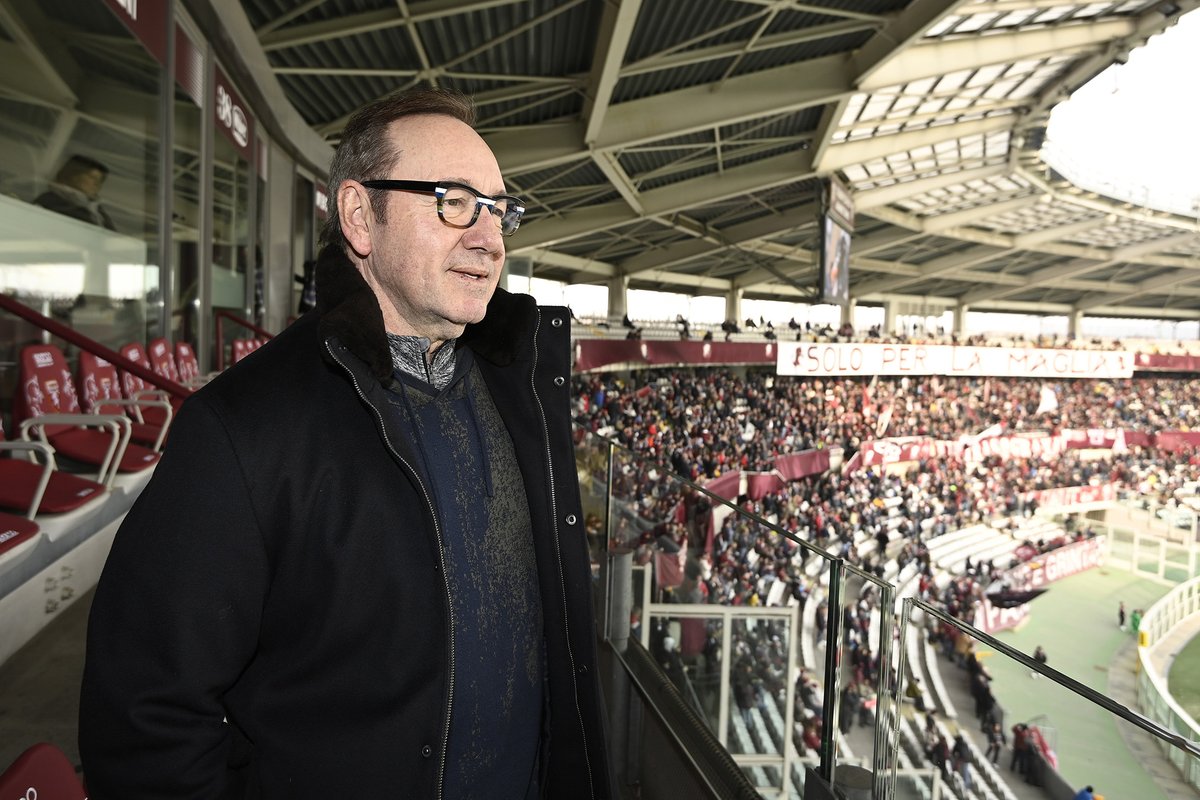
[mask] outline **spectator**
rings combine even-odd
[[[998,722],[994,722],[988,732],[987,737],[988,746],[984,756],[994,764],[997,763],[1002,748],[1007,742],[1006,738],[1001,726]]]
[[[99,202],[99,196],[109,173],[108,167],[97,160],[77,154],[69,157],[59,170],[49,188],[34,200],[34,204],[88,223],[115,230],[115,226],[107,212]]]

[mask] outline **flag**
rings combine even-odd
[[[1056,394],[1051,386],[1043,384],[1040,391],[1040,401],[1034,415],[1053,412],[1057,410],[1059,406],[1058,399]]]
[[[684,565],[686,558],[686,553],[678,549],[674,554],[661,551],[655,551],[655,568],[657,587],[662,588],[678,586],[682,583],[684,576]]]
[[[881,438],[885,435],[893,414],[894,406],[894,401],[888,404],[881,412],[877,421],[876,428],[876,436]]]

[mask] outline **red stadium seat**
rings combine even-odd
[[[53,448],[41,442],[23,441],[5,441],[4,430],[0,427],[0,451],[24,452],[41,454],[42,464],[13,457],[0,458],[0,508],[25,513],[30,520],[38,513],[57,514],[75,510],[105,494],[105,486],[84,477],[57,471],[53,455]]]
[[[181,402],[168,394],[149,385],[141,378],[131,373],[120,371],[123,394],[126,398],[133,399],[151,398],[170,403],[173,410],[177,412]],[[148,369],[153,369],[145,349],[139,343],[131,343],[121,347],[120,354],[126,358]],[[142,412],[143,422],[156,426],[166,426],[170,418],[159,408],[144,408]]]
[[[71,763],[59,748],[47,743],[40,743],[32,746],[19,756],[0,776],[0,798],[11,798],[23,800],[87,800],[87,794]]]
[[[148,351],[151,367],[157,375],[176,383],[180,383],[180,377],[170,343],[164,338],[159,337],[149,342]]]
[[[129,419],[122,415],[83,415],[66,361],[60,349],[53,345],[36,344],[27,346],[21,352],[19,377],[21,388],[14,401],[14,419],[21,420],[22,438],[28,439],[33,431],[63,456],[98,468],[98,480],[110,487],[117,472],[139,472],[156,465],[159,455],[146,448],[128,442],[131,430]]]
[[[125,411],[132,417],[131,436],[133,441],[150,447],[156,452],[160,450],[173,414],[172,406],[164,400],[145,397],[138,399],[125,399],[122,395],[121,384],[116,367],[109,362],[91,353],[83,352],[79,358],[79,368],[80,382],[83,387],[83,411],[89,414],[118,413]],[[162,424],[151,424],[145,421],[146,410],[155,409],[154,417],[163,419]]]
[[[237,338],[232,341],[232,348],[231,363],[237,363],[246,357],[254,348],[252,339]]]

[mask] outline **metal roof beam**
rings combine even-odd
[[[1037,196],[1025,195],[1019,197],[965,209],[955,212],[928,216],[922,219],[922,230],[927,233],[939,233],[984,219],[1026,208],[1039,202]]]
[[[1015,248],[1022,249],[1030,249],[1044,243],[1055,241],[1091,230],[1106,224],[1104,217],[1096,217],[1052,228],[1016,235],[1013,240]]]
[[[272,31],[259,37],[263,49],[268,52],[412,24],[518,3],[524,0],[427,0],[410,4],[408,17],[403,16],[398,9],[392,8],[347,15],[323,21],[293,26],[279,31]]]
[[[1008,173],[1008,165],[1001,164],[953,172],[939,172],[926,177],[859,192],[854,194],[855,209],[862,211],[890,204],[929,191],[963,184],[975,180],[981,180]]]
[[[898,14],[881,30],[853,54],[850,70],[856,76],[855,85],[862,85],[902,53],[917,44],[928,29],[947,16],[954,13],[956,8],[966,0],[914,0]]]
[[[1039,270],[1026,277],[1024,283],[1018,286],[983,289],[968,293],[962,299],[963,304],[972,305],[982,301],[997,300],[1031,289],[1053,284],[1059,280],[1080,276],[1114,264],[1116,260],[1097,261],[1086,259],[1075,259],[1067,263]]]
[[[1101,292],[1097,297],[1082,300],[1075,305],[1076,309],[1084,312],[1089,311],[1101,306],[1119,303],[1141,296],[1158,293],[1177,288],[1200,279],[1200,275],[1192,270],[1181,269],[1170,273],[1145,280],[1136,284],[1134,289],[1121,292]]]
[[[777,116],[826,103],[850,91],[844,56],[829,56],[727,79],[717,90],[706,84],[629,101],[610,107],[605,129],[596,137],[597,148],[617,148],[769,116]]]
[[[916,274],[887,276],[870,282],[860,287],[859,291],[863,294],[871,294],[892,292],[917,282],[941,276],[989,261],[1003,255],[1006,251],[980,245],[963,252],[951,254],[934,259],[918,267]],[[851,250],[852,264],[854,249],[852,244]]]
[[[734,42],[652,56],[627,64],[620,69],[620,78],[708,63],[721,58],[733,58],[741,55],[847,35],[880,27],[880,21],[847,20],[828,24],[808,27],[784,33],[771,34],[760,37],[748,47],[742,42]]]
[[[592,61],[593,66],[585,95],[585,102],[582,116],[585,122],[584,142],[589,145],[595,141],[603,125],[611,99],[613,90],[617,82],[621,65],[624,60],[642,2],[642,0],[611,0],[604,5]]]
[[[982,135],[1012,128],[1016,118],[1011,114],[925,128],[885,135],[880,135],[832,145],[829,149],[827,158],[822,166],[831,171],[936,144],[969,136]]]
[[[919,233],[899,228],[889,228],[860,238],[852,239],[852,250],[860,256],[865,256],[875,252],[908,242],[921,235]]]
[[[873,72],[856,86],[859,90],[868,92],[887,87],[904,84],[933,75],[1064,54],[1099,46],[1131,34],[1135,31],[1135,22],[1125,19],[1108,19],[995,34],[984,34],[952,39],[938,39],[927,43],[923,42],[901,51],[881,68]]]
[[[669,245],[661,249],[648,251],[621,262],[619,267],[622,274],[633,275],[652,269],[668,269],[696,258],[713,255],[727,249],[736,248],[760,240],[788,232],[808,222],[817,212],[817,204],[808,204],[780,214],[768,215],[722,229],[708,230],[703,237]]]
[[[768,158],[716,174],[679,182],[641,193],[640,200],[647,216],[667,215],[690,208],[699,207],[725,199],[767,189],[812,177],[810,154],[807,150]],[[540,246],[637,221],[639,217],[628,210],[624,200],[571,211],[559,217],[541,220],[529,229],[531,237],[523,247]]]

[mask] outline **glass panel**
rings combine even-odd
[[[250,182],[254,177],[249,163],[221,131],[214,128],[213,137],[214,158],[212,195],[213,221],[212,271],[211,297],[213,310],[227,310],[242,319],[250,319],[252,295],[248,293],[248,283],[253,281],[253,259],[249,248],[252,227],[256,224],[251,215],[249,200]],[[222,327],[224,341],[216,342],[216,346],[231,350],[233,340],[257,335],[241,326],[226,320]]]
[[[202,110],[180,86],[175,84],[173,161],[174,169],[173,200],[173,238],[172,285],[173,289],[172,334],[174,341],[186,341],[199,353],[198,333],[200,262],[199,238],[201,221],[200,188]],[[201,365],[203,371],[210,365]]]
[[[158,334],[158,231],[160,66],[102,3],[13,5],[8,11],[29,41],[22,45],[6,42],[0,53],[0,236],[6,242],[0,261],[0,290],[112,348]],[[32,338],[22,325],[0,339],[0,363],[15,362],[15,348]]]
[[[1087,784],[1106,797],[1133,797],[1160,800],[1192,794],[1181,780],[1190,772],[1200,779],[1200,761],[1122,719],[1091,699],[1076,693],[1010,656],[977,633],[965,633],[953,628],[960,646],[949,648],[950,656],[922,646],[925,656],[914,665],[936,689],[926,697],[933,714],[923,715],[907,703],[904,713],[906,759],[915,764],[914,753],[927,723],[926,751],[932,748],[944,782],[957,789],[969,782],[982,796],[1004,796],[1018,784],[1031,784],[1049,795],[1068,795]],[[1126,605],[1150,609],[1140,627],[1153,644],[1161,625],[1173,615],[1161,610],[1166,586],[1118,570],[1092,570],[1054,583],[1055,609],[1032,605],[1032,615],[1018,628],[998,632],[995,639],[1031,657],[1043,646],[1049,667],[1062,671],[1097,694],[1172,726],[1177,722],[1154,687],[1131,631],[1116,626],[1116,598],[1124,598]],[[1196,739],[1198,733],[1183,726],[1176,728],[1185,738]],[[910,625],[908,634],[921,640],[921,625]],[[1097,598],[1111,598],[1112,606],[1097,607]],[[1164,636],[1167,651],[1178,649]]]
[[[787,620],[781,619],[768,620],[735,618],[732,622],[732,640],[733,654],[730,703],[735,712],[730,714],[729,751],[736,753],[782,754],[787,737],[786,717],[787,713],[787,670],[789,634]]]

